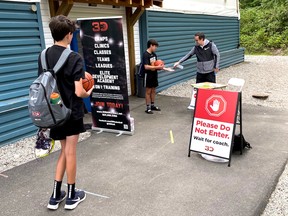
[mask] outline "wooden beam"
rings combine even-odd
[[[75,2],[89,4],[97,4],[112,5],[116,6],[131,7],[137,7],[141,6],[142,2],[142,0],[134,1],[136,0],[72,0]],[[142,7],[148,8],[153,5],[153,0],[143,0],[144,2],[144,6]]]
[[[134,73],[136,61],[135,60],[135,51],[134,31],[133,26],[131,20],[132,15],[133,15],[131,7],[126,7],[126,17],[127,27],[128,45],[129,64],[130,78],[131,94],[134,95],[135,95],[135,78]]]
[[[137,21],[144,11],[144,9],[143,7],[139,7],[133,12],[131,7],[126,7],[126,19],[127,27],[128,45],[129,65],[131,89],[131,94],[134,95],[135,95],[135,68],[136,64],[135,57],[135,49],[134,30],[134,26]]]
[[[73,6],[73,0],[67,0],[69,1],[65,0],[67,1],[62,1],[62,2],[56,13],[56,15],[63,15],[68,16]]]
[[[58,0],[48,0],[51,11],[56,14],[57,9],[58,11],[59,6],[59,2],[69,2],[69,4],[73,4],[75,2],[89,4],[99,4],[110,5],[128,7],[136,7],[136,8],[140,6],[147,8],[152,7],[150,6],[156,5],[162,7],[162,0],[62,0],[64,1]],[[53,5],[56,5],[56,8],[53,9]],[[58,4],[58,8],[57,6]]]
[[[163,7],[163,0],[153,0],[153,4],[160,7]]]
[[[131,25],[134,26],[142,14],[144,13],[145,9],[142,7],[138,7],[134,12],[131,17]]]
[[[59,8],[59,1],[51,0],[49,0],[48,3],[49,3],[50,15],[52,17],[56,16],[56,13]]]

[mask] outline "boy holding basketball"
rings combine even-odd
[[[152,39],[147,42],[147,49],[144,53],[142,59],[142,63],[144,64],[145,72],[145,81],[146,91],[145,95],[146,103],[146,111],[144,111],[148,114],[153,114],[153,110],[156,111],[160,111],[159,107],[155,106],[154,101],[155,103],[156,89],[157,85],[158,87],[158,70],[162,70],[164,67],[164,65],[155,66],[154,63],[157,59],[157,55],[155,53],[159,45],[157,41]]]
[[[47,208],[54,210],[58,209],[59,205],[66,197],[65,191],[61,191],[61,186],[64,174],[66,171],[68,187],[68,195],[66,200],[65,209],[73,209],[86,198],[85,191],[75,190],[76,170],[76,146],[78,142],[79,134],[85,131],[83,122],[84,112],[84,103],[82,99],[89,96],[94,88],[87,91],[82,87],[82,79],[85,77],[83,67],[83,62],[81,56],[73,51],[69,56],[64,66],[56,75],[58,88],[60,92],[62,100],[66,107],[70,108],[72,111],[70,118],[62,125],[51,129],[50,133],[50,137],[55,140],[60,140],[61,146],[61,152],[56,167],[56,171],[52,196],[50,198]],[[53,38],[55,42],[53,46],[48,49],[46,53],[47,65],[48,68],[53,68],[62,53],[71,42],[75,28],[75,23],[62,15],[51,18],[49,26]],[[39,67],[39,74],[42,70],[40,56],[38,61]]]

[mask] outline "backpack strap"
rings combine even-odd
[[[70,49],[66,48],[62,53],[59,59],[53,69],[54,73],[56,74],[62,67],[65,63],[67,61],[68,57],[72,51]]]
[[[40,56],[41,60],[41,64],[43,71],[47,71],[48,70],[47,66],[46,57],[46,52],[48,48],[46,49],[44,49],[41,53],[41,58]]]
[[[65,63],[67,61],[68,57],[72,51],[70,49],[66,48],[62,53],[54,67],[53,70],[55,74],[60,70]],[[41,63],[43,71],[48,71],[47,63],[46,59],[46,55],[47,51],[49,48],[44,49],[41,53]]]

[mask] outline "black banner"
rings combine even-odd
[[[104,129],[131,132],[131,122],[129,106],[126,70],[124,46],[122,22],[122,17],[112,17],[110,18],[102,18],[80,19],[80,36],[83,47],[83,51],[86,67],[86,71],[92,74],[95,82],[93,92],[91,96],[91,101],[93,121],[93,127],[96,129]]]

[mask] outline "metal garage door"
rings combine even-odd
[[[37,70],[38,66],[37,61],[39,52],[44,48],[44,42],[39,3],[26,3],[2,1],[0,3],[0,122],[0,146],[7,143],[14,141],[35,132],[36,128],[32,124],[28,116],[27,102],[27,98],[30,85],[37,76]]]
[[[221,57],[220,68],[227,67],[244,61],[244,49],[238,49],[239,43],[239,21],[237,17],[231,17],[203,15],[190,14],[156,11],[145,11],[140,20],[141,53],[145,50],[147,40],[152,38],[157,40],[160,45],[157,52],[158,58],[164,60],[166,64],[171,64],[177,61],[187,53],[189,52],[194,44],[194,34],[199,31],[205,32],[206,37],[214,42],[217,46],[220,52]],[[196,75],[196,58],[194,57],[183,64],[184,68],[183,70],[172,73],[159,72],[159,86],[157,89],[158,92],[167,88],[177,83],[190,79]]]

